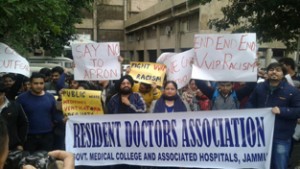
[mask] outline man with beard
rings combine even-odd
[[[56,102],[53,95],[49,93],[44,91],[44,75],[37,73],[33,73],[30,79],[31,89],[23,93],[17,98],[17,102],[21,104],[28,119],[29,123],[29,127],[27,139],[25,143],[24,149],[32,152],[36,151],[41,150],[49,151],[53,149],[53,123],[56,117],[57,119],[56,112]]]
[[[257,85],[253,92],[250,96],[246,107],[251,108],[255,108],[272,107],[272,113],[275,114],[275,122],[274,131],[272,152],[271,161],[271,169],[288,169],[289,154],[291,145],[291,140],[297,121],[300,116],[300,93],[298,89],[288,84],[284,76],[287,72],[285,68],[282,64],[276,63],[271,63],[267,68],[267,80]]]
[[[145,113],[146,111],[146,105],[142,97],[139,93],[133,92],[132,89],[134,82],[133,78],[129,75],[124,75],[126,76],[121,77],[121,79],[115,83],[115,89],[117,92],[117,94],[113,95],[108,103],[107,108],[109,114],[114,114],[133,113]],[[115,165],[110,167],[113,169],[125,169],[123,168],[130,169],[140,169],[140,166],[136,166],[130,165],[120,164],[122,165]]]
[[[125,75],[115,84],[115,88],[117,92],[110,100],[108,103],[108,113],[114,114],[123,113],[145,113],[146,111],[146,105],[143,99],[139,93],[133,92],[132,93],[132,89],[134,82],[133,78],[129,75]]]
[[[62,98],[59,98],[59,94],[58,94],[60,90],[67,87],[68,85],[65,83],[66,75],[64,72],[64,68],[60,67],[61,66],[57,66],[51,69],[51,77],[50,81],[46,82],[45,83],[45,87],[44,89],[49,93],[53,94],[56,100],[60,100]],[[64,149],[65,145],[64,136],[65,138],[65,123],[61,120],[57,120],[59,121],[54,121],[54,148],[57,149]],[[62,112],[61,111],[57,111],[57,116],[60,116],[59,119],[63,119],[64,117]]]
[[[63,88],[67,87],[67,84],[65,82],[65,78],[64,69],[62,67],[58,66],[51,69],[51,79],[50,81],[45,83],[45,90],[50,93],[54,95],[54,96],[58,96],[58,92]]]

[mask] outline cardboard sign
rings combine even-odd
[[[115,42],[109,43],[102,43],[72,44],[72,51],[74,62],[75,62],[74,75],[75,80],[113,80],[120,79],[121,75],[121,69],[120,62],[117,60],[120,55],[120,48],[119,43]]]
[[[62,95],[62,109],[64,114],[69,116],[70,115],[97,115],[102,114],[104,113],[101,101],[101,91],[85,90],[64,89],[64,91]]]
[[[11,48],[5,44],[4,43],[0,43],[0,72],[13,73],[21,74],[28,77],[30,76],[30,67],[28,61]]]
[[[195,35],[194,40],[194,48],[196,53],[196,57],[194,61],[193,69],[192,74],[192,78],[199,79],[214,81],[257,81],[257,73],[256,54],[257,50],[256,45],[256,34],[250,33],[248,34],[199,34]]]
[[[166,65],[157,63],[147,62],[130,62],[130,71],[129,75],[131,75],[133,79],[139,82],[143,82],[146,83],[151,84],[155,81],[156,85],[161,86],[163,85],[163,83],[166,71]]]

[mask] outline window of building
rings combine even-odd
[[[98,14],[99,17],[104,19],[107,20],[123,20],[124,18],[124,7],[122,6],[108,5],[104,5],[102,4],[97,6]]]
[[[99,30],[98,35],[98,39],[99,41],[110,42],[120,41],[124,41],[124,31],[122,30]]]
[[[137,32],[136,33],[136,41],[140,41],[145,39],[144,38],[143,31],[139,31]]]
[[[144,61],[144,51],[137,51],[138,57],[138,61]]]
[[[199,21],[199,13],[196,13],[190,16],[189,17],[188,22],[189,20],[189,32],[198,32],[199,28],[199,23],[198,25]]]
[[[174,33],[173,29],[174,27],[174,23],[172,22],[168,22],[163,24],[160,26],[160,35],[163,35],[168,36]]]
[[[152,39],[156,38],[156,27],[154,26],[152,26],[148,28],[147,31],[147,37],[148,39]]]
[[[86,9],[81,9],[81,13],[83,17],[84,18],[88,19],[92,19],[93,18],[93,14],[92,10],[90,11]]]
[[[155,50],[148,50],[149,57],[149,61],[152,62],[156,62],[157,58],[157,51]]]
[[[135,40],[134,35],[135,34],[131,33],[126,35],[127,37],[127,41],[130,42],[134,42]]]
[[[185,17],[181,19],[180,26],[180,32],[183,33],[189,32],[189,22],[187,17]]]

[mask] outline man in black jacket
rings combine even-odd
[[[9,152],[8,147],[8,142],[9,142],[7,129],[5,123],[1,117],[0,118],[0,169],[3,169],[5,162]]]
[[[28,121],[26,116],[20,104],[17,103],[13,101],[10,101],[6,98],[5,93],[6,89],[4,85],[0,82],[0,115],[5,121],[7,126],[9,137],[9,149],[12,150],[23,150],[23,145],[26,139],[28,128]]]

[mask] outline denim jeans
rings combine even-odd
[[[289,154],[291,146],[291,139],[287,140],[274,139],[273,142],[272,152],[271,163],[271,169],[287,169],[288,167],[289,158]]]

